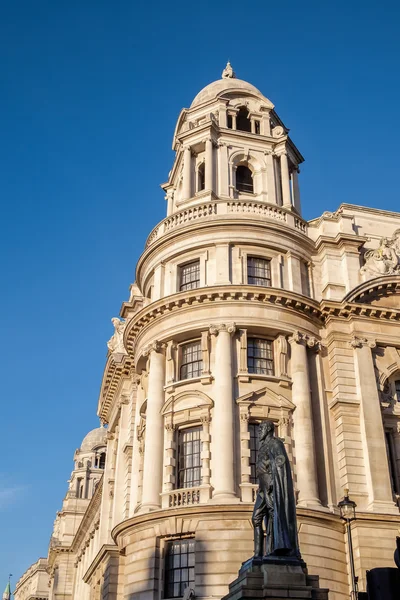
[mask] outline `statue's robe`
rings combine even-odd
[[[259,450],[257,464],[257,471],[260,487],[256,501],[255,512],[258,508],[258,517],[263,516],[267,522],[267,555],[283,555],[300,556],[298,541],[296,519],[296,509],[291,470],[289,460],[283,443],[279,438],[271,437],[263,442]]]

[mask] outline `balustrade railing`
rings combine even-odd
[[[219,201],[201,204],[177,212],[168,217],[152,230],[148,238],[146,244],[146,248],[148,247],[165,234],[177,227],[184,226],[193,221],[197,220],[206,219],[215,216],[231,216],[237,214],[242,216],[249,215],[249,217],[260,217],[281,222],[293,227],[299,231],[305,234],[307,233],[307,223],[300,218],[295,216],[289,211],[285,210],[280,207],[262,202],[233,200],[226,202]]]
[[[169,493],[169,507],[177,507],[190,506],[195,505],[200,503],[200,488],[188,488],[184,489],[175,490]]]

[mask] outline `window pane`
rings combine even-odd
[[[200,341],[196,341],[188,344],[183,345],[181,348],[181,355],[180,380],[193,378],[201,376],[202,370],[202,356],[201,345]]]
[[[190,540],[168,542],[166,546],[164,581],[164,598],[178,598],[182,597],[186,587],[194,587],[195,576],[194,571],[194,542]],[[171,555],[178,558],[180,563],[176,568],[175,561],[171,562]]]
[[[179,468],[177,482],[179,488],[194,487],[201,484],[201,444],[200,439],[201,431],[200,427],[178,431],[178,464]]]
[[[249,373],[268,375],[273,375],[274,373],[272,342],[263,339],[249,338],[248,340],[247,355],[247,364]]]
[[[180,291],[183,291],[193,289],[200,287],[200,262],[199,260],[187,264],[180,267],[180,283],[179,287]]]
[[[262,286],[266,287],[271,285],[271,273],[270,260],[254,257],[248,257],[247,261],[248,279],[248,284]]]

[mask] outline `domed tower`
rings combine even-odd
[[[61,510],[57,512],[49,547],[47,568],[49,575],[50,600],[61,597],[66,600],[73,598],[72,594],[74,567],[72,546],[85,514],[104,472],[106,455],[106,442],[107,430],[102,426],[91,431],[85,436],[79,449],[74,452],[74,467],[69,482],[69,488],[64,498]]]

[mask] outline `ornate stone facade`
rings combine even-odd
[[[398,267],[400,214],[346,204],[307,223],[301,216],[298,172],[303,159],[271,103],[254,86],[236,78],[229,64],[221,79],[204,88],[179,116],[173,140],[176,158],[166,184],[167,216],[150,234],[138,263],[129,301],[124,302],[110,342],[97,412],[107,427],[107,455],[104,474],[57,563],[58,577],[52,575],[49,600],[157,600],[182,596],[181,586],[193,587],[197,598],[223,597],[243,561],[252,554],[251,514],[255,491],[254,476],[257,422],[272,418],[288,452],[294,474],[301,550],[311,572],[319,575],[322,586],[330,589],[330,600],[345,600],[349,595],[348,561],[344,530],[336,508],[345,487],[357,503],[358,519],[353,525],[356,569],[363,590],[365,569],[393,565],[393,552],[400,525],[400,276]],[[171,548],[185,548],[188,566],[179,571],[180,582],[171,586]],[[55,581],[71,582],[60,591]],[[49,565],[55,563],[50,546]],[[16,600],[24,599],[17,589]]]

